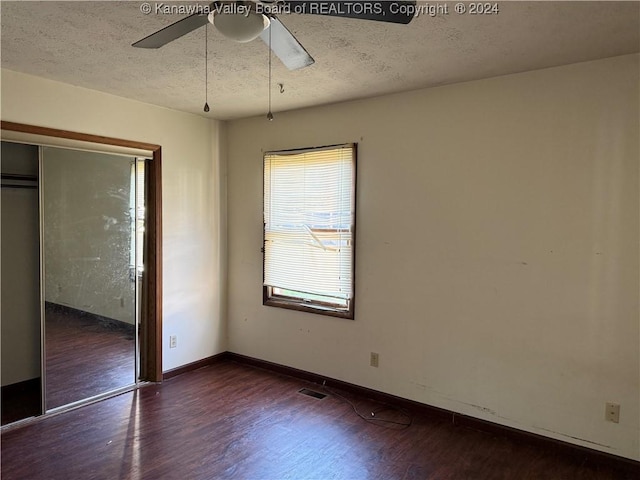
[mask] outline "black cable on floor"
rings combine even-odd
[[[412,425],[413,418],[411,414],[402,408],[385,405],[378,409],[371,412],[370,417],[359,412],[355,404],[343,396],[333,391],[324,385],[321,387],[328,393],[349,404],[358,417],[368,422],[378,426],[393,425],[401,427],[402,429],[407,428]],[[380,412],[388,410],[398,412],[399,412],[408,418],[408,422],[400,422],[376,417],[375,415]]]

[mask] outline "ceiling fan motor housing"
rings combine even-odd
[[[253,4],[249,2],[246,3],[242,2],[234,3],[219,3],[215,8],[208,16],[209,22],[215,25],[216,29],[226,37],[241,43],[246,43],[251,41],[258,37],[263,31],[269,27],[270,21],[266,15],[256,12]]]

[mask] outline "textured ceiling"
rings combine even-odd
[[[464,81],[637,52],[640,48],[640,2],[499,2],[499,13],[491,15],[455,14],[453,2],[430,2],[431,5],[448,5],[449,13],[435,16],[419,15],[408,26],[325,16],[284,14],[280,18],[317,61],[312,67],[290,72],[274,56],[273,63],[273,112]],[[209,114],[202,112],[205,96],[205,72],[204,63],[205,29],[201,28],[157,50],[135,49],[130,44],[179,19],[181,15],[141,14],[141,1],[8,2],[1,1],[1,65],[5,68],[213,118],[230,119],[266,113],[268,97],[268,48],[260,39],[247,44],[233,43],[209,26]],[[278,83],[284,84],[284,93],[280,93]]]

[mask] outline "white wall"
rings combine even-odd
[[[163,323],[163,369],[168,370],[226,350],[226,330],[222,317],[221,282],[225,274],[221,269],[224,257],[221,225],[226,207],[221,186],[224,158],[220,154],[221,124],[217,122],[200,117],[10,71],[2,69],[1,116],[3,120],[159,144],[162,148],[163,176]],[[178,335],[178,348],[168,349],[169,335]]]
[[[630,458],[640,459],[639,378],[639,140],[638,55],[621,57],[275,115],[271,124],[263,117],[229,122],[228,133],[229,350],[306,370],[480,418]],[[357,207],[356,302],[355,321],[262,306],[262,151],[352,142],[359,142]],[[606,401],[621,403],[620,424],[604,422]],[[369,352],[379,352],[380,368],[369,367]]]

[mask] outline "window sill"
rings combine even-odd
[[[316,314],[354,320],[354,314],[353,307],[349,310],[345,310],[343,311],[331,309],[332,308],[303,302],[298,302],[282,299],[270,298],[263,301],[263,305],[282,308]]]

